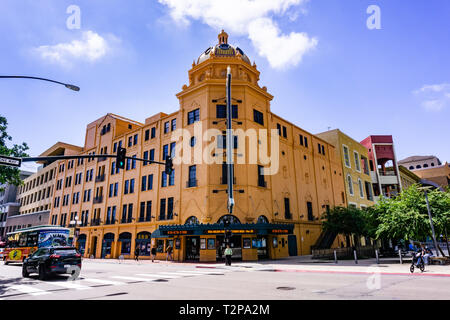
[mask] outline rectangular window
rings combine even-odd
[[[128,215],[127,222],[130,223],[132,222],[133,214],[133,205],[132,203],[128,205]]]
[[[166,203],[166,199],[161,199],[160,202],[160,213],[159,220],[167,220],[165,219]]]
[[[164,123],[164,134],[168,133],[169,132],[169,128],[170,124],[168,121]]]
[[[175,170],[172,170],[171,174],[169,176],[169,186],[173,186],[175,183]]]
[[[364,198],[364,187],[362,182],[361,179],[358,179],[359,191],[361,199],[362,198]]]
[[[313,211],[312,202],[307,202],[307,206],[308,220],[310,221],[314,221]]]
[[[196,165],[194,165],[189,167],[189,175],[188,180],[187,187],[193,187],[197,186],[196,175]]]
[[[290,211],[290,202],[289,198],[284,198],[285,208],[285,219],[292,219],[292,215]]]
[[[141,191],[146,191],[147,185],[147,176],[142,176]]]
[[[263,187],[267,187],[266,182],[264,179],[264,167],[259,165],[258,165],[258,186]]]
[[[137,145],[138,143],[138,134],[135,134],[133,140],[133,145]]]
[[[167,154],[168,156],[168,151],[169,145],[164,145],[163,148],[163,160],[166,160]]]
[[[146,216],[145,220],[147,221],[151,221],[151,217],[152,205],[152,201],[147,201],[146,206],[147,207],[146,212]]]
[[[282,134],[281,129],[281,125],[279,124],[277,124],[277,128],[279,136],[283,135]]]
[[[325,150],[324,145],[321,145],[322,150],[322,154],[325,155]]]
[[[109,189],[109,197],[113,197],[114,185],[115,184],[110,184]]]
[[[148,160],[149,152],[147,151],[146,150],[143,154],[143,159]],[[147,164],[147,162],[143,162],[143,166],[146,166]]]
[[[145,202],[141,202],[140,205],[140,211],[139,218],[139,222],[143,222],[145,218]]]
[[[171,131],[177,130],[176,129],[176,119],[172,119],[171,122]]]
[[[150,152],[149,156],[149,160],[154,161],[155,155],[155,149],[151,149]]]
[[[221,118],[225,119],[227,114],[227,106],[225,105],[216,105],[216,118]],[[237,119],[238,117],[238,106],[236,105],[232,105],[232,117],[233,119]]]
[[[132,145],[132,139],[133,139],[131,135],[128,139],[128,147],[131,147]]]
[[[168,200],[167,205],[167,218],[168,220],[172,220],[173,218],[173,203],[174,198],[172,197],[171,197],[166,200]]]
[[[127,206],[125,203],[123,206],[122,217],[121,222],[124,223],[126,222],[127,216]]]
[[[173,160],[175,157],[175,152],[176,146],[176,142],[172,142],[170,145],[170,156]]]
[[[134,193],[135,178],[134,180],[134,178],[130,180],[130,194]]]
[[[129,180],[126,180],[124,186],[124,194],[128,194],[129,184]]]
[[[167,174],[163,171],[162,173],[161,186],[162,187],[167,187]]]
[[[188,125],[192,124],[200,120],[199,115],[200,117],[200,109],[197,109],[190,112],[188,112]]]
[[[284,125],[283,127],[283,137],[286,138],[287,138],[287,129]]]
[[[257,123],[261,125],[264,125],[264,120],[263,113],[256,110],[253,110],[254,120]]]
[[[117,181],[114,185],[114,196],[115,198],[118,194],[118,183]]]
[[[152,174],[148,176],[148,185],[147,190],[152,190],[153,188],[153,174]]]
[[[132,161],[132,165],[131,169],[136,169],[136,160],[134,159]],[[138,156],[135,155],[131,158],[136,158]]]
[[[148,128],[145,132],[145,141],[148,141],[150,136],[150,131]]]
[[[156,134],[156,128],[154,127],[152,128],[151,129],[151,139],[155,138]]]

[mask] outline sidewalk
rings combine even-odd
[[[359,260],[357,265],[354,260],[339,260],[337,264],[332,260],[320,260],[312,259],[311,256],[297,256],[276,260],[269,260],[254,262],[233,262],[231,267],[225,266],[223,262],[212,262],[208,263],[202,262],[176,262],[161,260],[156,260],[153,264],[151,260],[141,260],[137,262],[131,259],[127,260],[109,259],[89,259],[85,258],[82,260],[97,263],[122,264],[131,265],[141,264],[158,265],[178,265],[195,266],[196,268],[225,269],[230,269],[248,271],[294,272],[331,273],[354,274],[371,274],[376,273],[384,275],[398,275],[427,276],[450,277],[450,266],[434,265],[429,265],[425,266],[425,272],[421,273],[419,269],[415,269],[413,274],[410,273],[411,260],[407,258],[403,258],[403,264],[400,264],[399,258],[380,258],[380,263],[376,264],[376,259],[367,259]]]

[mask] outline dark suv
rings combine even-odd
[[[45,280],[49,275],[56,274],[73,274],[81,270],[81,254],[73,247],[45,247],[39,249],[23,261],[22,273],[23,277],[29,277],[29,273],[39,273],[39,280]]]

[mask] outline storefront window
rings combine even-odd
[[[157,240],[157,252],[159,253],[163,253],[165,248],[164,247],[164,240]]]
[[[251,247],[251,238],[243,238],[243,248],[246,249],[250,249]]]
[[[209,240],[208,238],[207,247],[210,250],[214,250],[216,249],[215,244],[215,240],[214,238],[210,238]]]

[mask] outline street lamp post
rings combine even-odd
[[[80,88],[77,86],[56,81],[44,78],[37,77],[23,76],[0,76],[0,79],[26,79],[39,80],[46,81],[62,85],[71,90],[76,91],[80,91]]]
[[[69,225],[73,226],[74,230],[74,237],[76,241],[73,242],[76,243],[77,243],[78,238],[79,234],[78,234],[80,230],[78,226],[82,224],[82,223],[83,222],[78,220],[78,216],[75,216],[75,220],[70,221]]]
[[[435,233],[434,226],[432,219],[430,207],[428,198],[427,193],[428,189],[432,187],[423,187],[419,189],[421,189],[424,191],[428,214],[432,231],[432,234],[434,245],[436,249],[436,254],[439,258],[439,250],[437,244]]]

